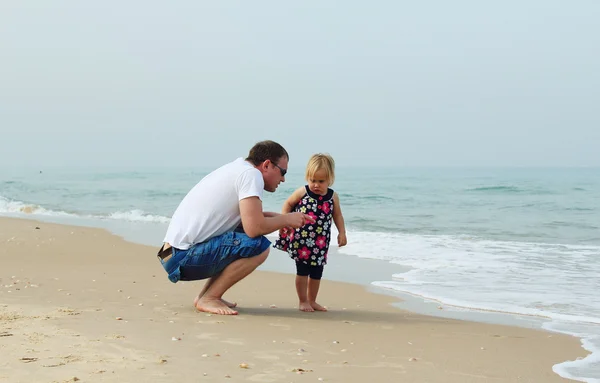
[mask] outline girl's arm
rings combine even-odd
[[[334,192],[334,200],[333,219],[337,229],[339,233],[337,238],[339,247],[341,247],[347,244],[346,232],[344,220],[342,213],[338,194]]]
[[[291,194],[288,198],[284,203],[282,207],[282,214],[285,214],[291,212],[301,199],[304,195],[306,192],[306,190],[304,186],[299,188]]]
[[[305,187],[300,187],[290,195],[287,200],[283,203],[282,210],[282,214],[286,214],[292,212],[294,208],[299,202],[304,195],[306,191]],[[285,227],[279,230],[279,234],[282,239],[293,233],[294,229],[290,227]]]

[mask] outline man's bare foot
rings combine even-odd
[[[315,311],[327,311],[327,308],[315,302],[311,302],[310,305]]]
[[[221,315],[237,315],[238,312],[229,307],[224,303],[223,303],[221,299],[212,299],[200,298],[195,304],[195,306],[198,311],[211,313]]]
[[[221,302],[222,302],[227,306],[230,308],[234,308],[238,305],[237,304],[236,302],[233,302],[233,303],[221,298]],[[194,306],[196,306],[201,297],[199,296],[197,296],[194,300]]]
[[[309,312],[314,312],[314,310],[311,306],[309,302],[300,302],[299,305],[299,309],[300,311]]]
[[[237,306],[237,302],[230,302],[226,300],[221,298],[221,301],[230,308],[235,308]]]

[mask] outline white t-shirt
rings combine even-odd
[[[185,250],[196,244],[233,230],[240,224],[241,220],[239,201],[246,198],[256,196],[262,200],[264,186],[264,182],[261,172],[243,158],[239,158],[215,170],[206,176],[190,190],[181,202],[172,217],[164,241],[177,249]]]

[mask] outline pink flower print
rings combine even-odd
[[[315,242],[316,242],[316,245],[321,249],[325,247],[326,245],[326,237],[324,236],[318,236]]]
[[[311,253],[311,252],[305,245],[303,248],[298,251],[298,257],[301,259],[308,259]]]
[[[317,220],[317,217],[312,211],[306,214],[311,217],[314,222],[318,221]]]
[[[324,202],[326,203],[323,203],[323,207],[322,209],[324,213],[328,214],[330,211],[330,204],[328,202]]]

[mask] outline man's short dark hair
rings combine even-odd
[[[246,160],[252,163],[256,166],[267,160],[269,160],[276,164],[281,158],[285,156],[289,161],[289,156],[286,150],[279,144],[273,141],[268,140],[257,142],[251,149]]]

